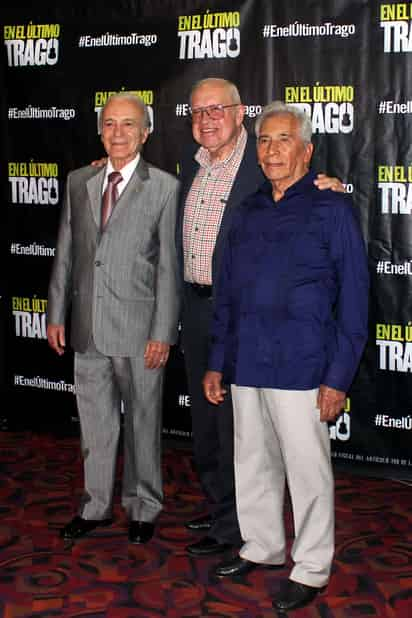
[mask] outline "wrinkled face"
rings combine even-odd
[[[221,84],[215,84],[211,82],[198,87],[192,94],[191,105],[192,113],[195,112],[192,118],[192,130],[194,139],[202,146],[208,150],[212,159],[221,160],[225,159],[231,152],[239,135],[244,115],[244,109],[241,104],[233,106],[233,101],[228,88]],[[206,110],[202,112],[199,108],[207,108],[215,105],[228,105],[233,107],[228,107],[221,111],[222,118],[213,118],[208,114]],[[200,114],[196,114],[196,109],[200,110]],[[198,119],[195,115],[199,115]]]
[[[265,175],[272,184],[283,191],[300,179],[308,170],[313,150],[313,145],[304,143],[301,137],[299,121],[291,114],[285,113],[267,117],[261,124],[257,144],[257,153],[258,161]]]
[[[107,104],[103,112],[101,138],[105,149],[114,167],[119,169],[132,160],[141,149],[148,136],[148,129],[142,128],[143,120],[143,114],[139,107],[129,100],[123,99],[115,99]]]

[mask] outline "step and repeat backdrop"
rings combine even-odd
[[[343,414],[330,429],[334,460],[357,470],[367,469],[404,478],[412,476],[412,228],[412,158],[411,147],[412,89],[412,3],[345,0],[214,1],[108,0],[102,3],[44,2],[25,7],[16,2],[0,9],[3,25],[1,178],[3,207],[2,242],[0,384],[8,403],[1,406],[0,428],[69,432],[78,428],[70,350],[60,359],[49,350],[46,340],[47,290],[66,173],[104,155],[97,127],[100,110],[111,93],[125,91],[137,92],[149,106],[153,127],[143,156],[158,166],[178,175],[181,149],[191,138],[188,95],[194,81],[209,76],[225,77],[237,83],[246,109],[246,126],[250,132],[263,105],[278,98],[304,109],[313,121],[315,149],[313,168],[341,178],[357,206],[369,254],[371,278],[370,339]],[[169,362],[164,399],[164,434],[191,441],[190,404],[181,351],[176,347]]]

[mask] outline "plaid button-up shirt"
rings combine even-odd
[[[208,285],[212,285],[212,257],[224,210],[235,178],[243,156],[247,140],[247,132],[243,126],[232,153],[223,161],[212,162],[208,151],[201,146],[194,157],[199,164],[199,169],[194,179],[186,199],[184,216],[183,235],[184,263],[184,275],[185,281]]]

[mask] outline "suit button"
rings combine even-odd
[[[95,266],[101,266],[101,262],[100,260],[96,260],[95,262]]]

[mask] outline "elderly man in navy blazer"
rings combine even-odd
[[[230,384],[234,411],[236,504],[243,543],[237,556],[216,566],[214,573],[220,577],[246,574],[260,564],[283,567],[285,560],[285,536],[283,518],[285,483],[287,479],[293,509],[295,538],[291,551],[294,567],[273,603],[276,609],[285,611],[307,605],[328,582],[334,550],[334,489],[327,421],[334,421],[341,411],[359,362],[367,336],[368,272],[365,249],[355,212],[348,196],[327,190],[320,193],[313,185],[314,174],[308,170],[313,149],[310,120],[302,111],[278,101],[266,106],[256,124],[258,161],[268,181],[237,210],[227,240],[218,283],[212,324],[209,369],[204,378],[205,395],[211,403],[219,404],[225,397],[225,384]]]

